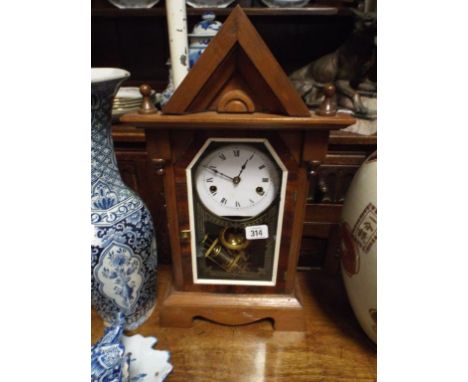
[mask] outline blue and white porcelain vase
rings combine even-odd
[[[123,69],[97,68],[92,70],[91,97],[92,140],[91,159],[91,212],[92,234],[91,252],[92,304],[107,324],[115,323],[120,311],[125,315],[126,329],[135,329],[151,315],[156,303],[156,276],[157,260],[155,239],[151,215],[139,196],[124,184],[118,169],[111,134],[111,114],[113,99],[122,82],[131,75]]]

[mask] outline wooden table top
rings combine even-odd
[[[195,320],[192,328],[163,328],[159,326],[158,309],[156,309],[151,318],[136,331],[127,334],[139,333],[146,336],[156,336],[158,340],[156,348],[170,351],[174,369],[165,381],[170,382],[260,382],[264,381],[313,382],[359,382],[376,381],[376,347],[365,335],[354,316],[347,300],[344,288],[339,277],[326,275],[319,271],[297,272],[304,295],[304,303],[307,314],[307,332],[275,332],[270,322],[266,320],[240,327],[223,326],[200,319]],[[103,334],[103,324],[98,315],[92,310],[92,326],[91,339],[93,343]],[[159,296],[163,293],[170,276],[170,268],[163,266],[158,273]]]

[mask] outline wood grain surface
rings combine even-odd
[[[148,129],[173,129],[196,130],[202,128],[206,130],[220,128],[238,130],[254,128],[258,130],[336,130],[351,125],[355,123],[355,119],[346,114],[338,114],[335,116],[326,116],[324,117],[316,116],[312,111],[308,117],[293,117],[264,113],[242,114],[221,114],[209,111],[185,115],[166,115],[159,113],[145,115],[134,113],[125,114],[120,119],[121,122],[140,127],[144,127]]]
[[[298,272],[298,279],[301,284],[307,316],[307,332],[287,332],[273,331],[270,321],[262,321],[248,325],[235,327],[219,325],[203,320],[195,320],[192,328],[161,328],[158,323],[159,312],[157,308],[150,319],[136,331],[127,334],[139,333],[146,336],[154,336],[158,338],[157,349],[168,349],[171,353],[171,359],[174,369],[167,379],[166,382],[284,382],[367,382],[376,381],[376,347],[366,336],[357,322],[348,303],[341,279],[337,276],[326,276],[323,272]],[[91,339],[93,343],[103,334],[103,323],[93,310]],[[159,273],[159,297],[163,294],[168,284],[170,269],[163,266]]]

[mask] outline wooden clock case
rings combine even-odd
[[[244,324],[267,318],[273,319],[276,330],[305,330],[301,293],[295,278],[301,239],[307,194],[310,182],[308,178],[326,155],[329,131],[350,125],[355,121],[347,115],[321,117],[311,113],[293,88],[287,77],[239,5],[233,10],[220,31],[194,66],[161,112],[150,114],[129,114],[122,117],[121,121],[145,128],[150,166],[149,180],[155,195],[160,192],[155,177],[163,177],[173,268],[173,282],[160,304],[160,325],[166,326],[190,327],[193,317],[202,317],[220,323],[234,325]],[[192,274],[191,236],[186,168],[203,145],[210,138],[265,138],[271,144],[288,171],[276,284],[271,286],[196,284]]]

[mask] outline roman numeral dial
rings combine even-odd
[[[230,217],[253,217],[265,211],[277,197],[281,184],[281,169],[275,162],[274,158],[268,151],[261,148],[261,144],[234,143],[226,142],[203,154],[192,170],[194,175],[194,188],[199,199],[205,207],[215,215]]]

